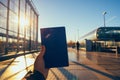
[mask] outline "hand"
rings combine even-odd
[[[43,74],[45,78],[47,78],[48,72],[50,70],[45,68],[44,58],[43,58],[46,48],[45,50],[45,46],[42,46],[41,49],[42,49],[40,53],[37,57],[34,64],[34,70],[38,71]]]

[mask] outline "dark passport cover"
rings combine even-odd
[[[44,57],[45,62],[45,66],[46,68],[61,67],[67,66],[69,65],[68,58],[67,44],[66,40],[66,36],[65,27],[54,27],[50,28],[42,28],[40,29],[41,33],[41,39],[42,45],[45,45],[46,49]]]

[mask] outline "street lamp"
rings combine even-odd
[[[103,16],[104,22],[104,27],[106,27],[105,22],[105,14],[107,14],[107,12],[103,12]]]
[[[105,14],[108,12],[103,12],[103,16],[104,22],[104,27],[106,27],[105,22]],[[106,46],[106,40],[105,42],[105,48]]]

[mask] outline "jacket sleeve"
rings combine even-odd
[[[26,80],[45,80],[45,78],[43,74],[38,71],[33,71],[35,72],[28,72],[25,77]]]

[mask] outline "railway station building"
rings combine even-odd
[[[80,38],[80,43],[82,48],[86,49],[86,51],[105,51],[109,52],[107,51],[111,52],[115,52],[117,49],[120,54],[120,27],[116,26],[118,27],[114,26],[110,26],[112,27],[109,26],[107,27],[100,27],[88,33]]]

